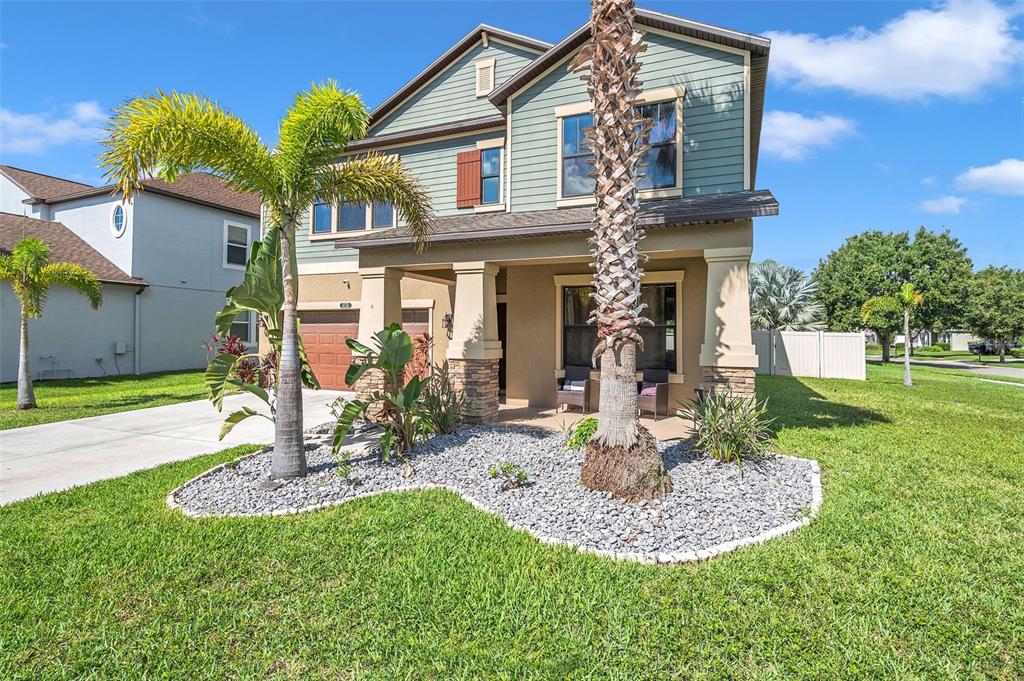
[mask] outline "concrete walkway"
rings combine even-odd
[[[131,472],[220,450],[239,444],[273,442],[273,424],[265,418],[252,417],[241,423],[222,441],[217,437],[225,416],[245,404],[265,413],[267,407],[254,396],[246,394],[226,397],[223,412],[219,413],[205,400],[0,431],[0,504],[127,474]],[[329,404],[342,393],[333,391],[304,391],[303,407],[305,427],[313,427],[331,419]]]

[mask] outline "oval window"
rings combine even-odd
[[[126,229],[126,215],[122,205],[116,205],[111,216],[111,228],[114,236],[118,238],[122,236]]]

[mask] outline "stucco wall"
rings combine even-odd
[[[33,377],[40,377],[40,371],[56,368],[70,371],[71,378],[133,372],[133,347],[132,347],[135,288],[121,285],[103,285],[104,303],[99,310],[92,310],[87,299],[64,288],[51,288],[41,318],[29,320],[30,355]],[[0,381],[17,381],[20,334],[20,306],[9,286],[0,286]],[[127,352],[114,358],[114,344],[117,341],[125,342]],[[97,364],[96,358],[103,358],[103,365]],[[68,371],[60,372],[61,378],[68,376]]]
[[[40,211],[41,206],[37,205],[31,206],[21,202],[29,196],[4,175],[0,174],[0,211],[20,215],[26,215],[30,217],[42,218]]]
[[[510,266],[507,270],[507,342],[506,355],[507,371],[506,398],[510,400],[525,400],[532,406],[554,407],[553,389],[557,354],[556,310],[557,300],[555,275],[592,273],[585,264],[562,265]],[[691,398],[701,379],[698,356],[704,333],[706,286],[706,264],[702,257],[653,259],[645,267],[646,272],[681,270],[685,271],[682,289],[682,317],[677,326],[682,336],[680,361],[684,382],[672,383],[669,397],[682,400]]]
[[[133,272],[133,250],[138,253],[135,245],[137,228],[136,222],[137,204],[124,204],[127,226],[121,237],[115,237],[111,228],[111,216],[115,206],[119,204],[119,200],[105,194],[61,203],[51,206],[51,219],[60,222],[125,272],[135,276],[143,276]]]

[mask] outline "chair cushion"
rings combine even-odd
[[[639,395],[644,396],[657,396],[657,383],[643,382]]]
[[[565,379],[560,390],[571,392],[581,392],[585,391],[586,379],[578,380]]]

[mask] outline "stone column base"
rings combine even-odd
[[[449,358],[451,380],[454,387],[464,392],[467,399],[467,407],[465,418],[467,422],[476,423],[495,421],[498,415],[499,393],[499,359],[453,359]]]
[[[385,381],[384,374],[378,370],[369,370],[350,387],[357,393],[357,398],[361,400],[367,399],[371,393],[384,390],[385,386]],[[366,415],[371,421],[376,421],[380,416],[382,409],[378,406],[369,409]]]
[[[701,388],[707,392],[714,391],[724,391],[733,396],[755,397],[755,370],[751,368],[719,367],[704,366],[702,370],[702,381]]]

